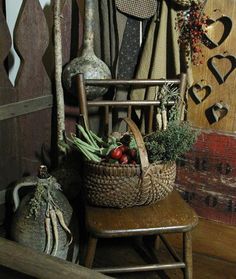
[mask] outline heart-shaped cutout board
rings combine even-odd
[[[205,85],[200,82],[199,82],[195,84],[189,89],[189,93],[195,103],[198,104],[202,103],[211,93],[212,91],[212,87],[209,85]]]
[[[236,67],[236,60],[235,56],[230,55],[226,55],[218,54],[220,55],[216,55],[210,58],[209,59],[207,63],[209,69],[212,73],[218,82],[219,84],[223,84],[234,70]]]
[[[222,102],[221,102],[214,104],[214,105],[207,109],[205,113],[208,120],[210,124],[212,124],[216,122],[218,122],[222,119],[228,114],[229,110],[229,105]]]
[[[232,21],[230,17],[226,16],[222,16],[218,18],[214,20],[215,19],[208,19],[207,22],[206,34],[204,34],[203,38],[203,42],[207,47],[211,49],[215,48],[219,46],[226,40],[230,33],[232,29]]]

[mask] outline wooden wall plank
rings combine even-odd
[[[36,112],[37,111],[44,110],[52,107],[53,100],[52,95],[44,95],[46,96],[36,97],[38,98],[29,99],[22,101],[11,103],[1,106],[0,107],[0,121],[3,120],[23,115]]]
[[[0,181],[0,190],[7,188],[9,184],[16,180],[19,176],[20,169],[19,148],[17,136],[17,124],[16,119],[10,119],[8,120],[0,121]],[[17,97],[15,89],[8,78],[4,63],[9,53],[11,45],[11,39],[9,30],[6,21],[6,20],[2,9],[5,3],[1,2],[0,9],[0,105],[4,105],[10,102],[15,102]]]
[[[205,7],[206,14],[214,21],[208,28],[208,38],[216,44],[211,49],[204,44],[202,44],[203,57],[203,63],[197,66],[193,66],[193,74],[194,84],[201,83],[201,79],[204,86],[210,86],[211,88],[209,96],[207,96],[206,88],[202,88],[202,90],[189,90],[188,107],[188,118],[193,124],[195,126],[203,128],[208,128],[220,131],[232,132],[236,132],[236,121],[235,117],[236,111],[236,101],[234,89],[236,85],[236,52],[235,48],[236,34],[236,0],[208,0]],[[212,106],[222,101],[224,104],[228,104],[229,108],[227,115],[217,122],[213,122],[212,111]],[[216,70],[219,75],[226,78],[228,72],[230,74],[225,81],[219,83],[216,77]],[[194,100],[194,95],[197,95],[200,100]],[[222,42],[218,43],[221,40],[222,36],[226,38]],[[213,68],[214,69],[209,65],[213,64]],[[220,57],[215,57],[220,54]],[[224,114],[223,109],[221,114]]]
[[[236,256],[235,252],[236,248],[236,240],[235,236],[236,232],[236,227],[227,225],[222,223],[212,221],[204,219],[205,218],[200,218],[199,223],[196,228],[192,232],[193,252],[203,254],[217,258],[223,259],[223,260],[236,263]],[[169,234],[168,238],[175,247],[182,248],[182,238],[180,234]],[[236,265],[235,267],[235,275],[236,273]]]
[[[71,42],[72,36],[71,32],[72,24],[72,1],[70,0],[66,0],[64,5],[62,8],[61,16],[61,20],[62,40],[62,56],[63,60],[62,62],[63,66],[70,61],[71,49]]]
[[[47,23],[41,6],[38,0],[34,1],[24,1],[22,5],[15,30],[15,44],[22,62],[16,81],[16,86],[18,93],[18,100],[21,101],[51,94],[51,84],[42,61],[43,56],[48,46],[49,40],[49,33]],[[30,115],[19,117],[19,144],[21,149],[22,163],[22,174],[32,174],[37,172],[38,167],[41,162],[40,157],[42,144],[46,143],[50,146],[51,134],[51,110],[47,109]]]
[[[185,159],[178,168],[177,181],[178,186],[183,195],[202,217],[232,225],[236,225],[236,152],[236,137],[235,133],[236,129],[236,102],[234,90],[236,83],[236,54],[235,50],[236,30],[236,0],[207,0],[205,8],[205,13],[209,16],[212,21],[208,28],[207,38],[202,46],[203,56],[203,64],[193,65],[193,86],[189,89],[188,100],[188,119],[194,126],[202,129],[202,133],[194,147],[193,151],[186,154]],[[225,103],[229,107],[223,107]]]
[[[209,131],[204,130],[200,135],[197,142],[194,146],[193,150],[185,155],[185,160],[177,167],[177,177],[176,181],[180,190],[187,201],[195,208],[198,213],[202,217],[232,225],[236,225],[236,136],[231,134]]]
[[[11,84],[6,72],[4,65],[4,62],[9,53],[9,51],[11,47],[11,43],[12,43],[10,34],[6,21],[4,14],[3,15],[2,4],[0,7],[0,75],[1,79],[0,84],[1,87],[11,87]],[[10,96],[3,96],[6,97],[6,101],[3,97],[0,99],[0,103],[3,104],[4,102],[8,102],[8,97]]]

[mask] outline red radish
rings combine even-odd
[[[129,150],[129,154],[132,159],[136,159],[137,155],[137,150],[134,148],[133,148]]]
[[[122,145],[118,147],[122,150],[122,153],[126,153],[128,149],[128,146],[124,145]]]
[[[129,157],[125,154],[123,154],[119,160],[120,164],[128,164],[129,160]]]
[[[123,153],[122,152],[121,148],[119,147],[115,147],[117,148],[112,149],[110,153],[110,157],[113,159],[120,159],[121,158]]]

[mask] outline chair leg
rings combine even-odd
[[[184,232],[183,235],[183,255],[184,261],[186,265],[186,266],[184,270],[184,278],[187,279],[192,279],[193,268],[192,259],[192,239],[191,232]]]
[[[160,244],[161,240],[160,242],[160,236],[158,235],[156,235],[155,242],[154,243],[154,247],[156,251],[157,249],[157,252],[160,248]]]
[[[95,255],[97,243],[97,238],[94,238],[90,236],[88,242],[88,244],[86,252],[85,259],[84,263],[85,267],[90,268],[92,268],[93,263]]]

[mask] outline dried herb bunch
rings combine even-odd
[[[194,65],[203,64],[203,59],[204,57],[202,53],[201,44],[204,36],[207,32],[208,20],[209,17],[204,13],[204,3],[198,4],[192,2],[191,6],[186,10],[182,10],[177,13],[176,27],[179,32],[179,37],[178,42],[181,46],[185,48],[186,53],[186,57],[191,60]]]
[[[147,150],[150,163],[161,161],[165,162],[166,161],[174,161],[182,155],[190,150],[196,140],[198,135],[198,131],[192,128],[188,122],[184,121],[180,123],[175,120],[173,121],[169,121],[168,126],[166,130],[157,131],[145,136],[144,138],[145,144]]]
[[[51,177],[48,178],[48,179],[44,181],[44,180],[39,181],[33,196],[30,200],[29,203],[30,207],[29,208],[29,213],[28,217],[34,216],[36,220],[40,211],[40,208],[46,204],[52,204],[57,206],[55,207],[59,207],[56,204],[55,194],[55,190],[60,190],[61,192],[61,187],[57,182],[55,178]]]
[[[179,90],[172,85],[171,83],[167,83],[162,87],[158,96],[160,103],[160,107],[161,113],[165,112],[164,122],[163,125],[158,125],[157,130],[148,135],[144,136],[144,140],[145,144],[148,154],[149,162],[152,163],[162,161],[175,161],[182,155],[191,149],[196,140],[198,135],[198,131],[192,128],[187,121],[180,121],[180,109],[179,105],[182,101]],[[174,105],[167,110],[166,106],[166,102],[170,101],[174,101]],[[159,116],[158,112],[156,116],[158,123]]]

